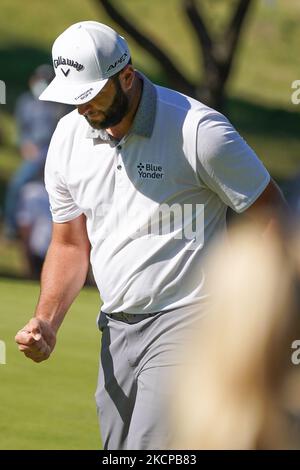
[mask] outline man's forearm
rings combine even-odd
[[[65,315],[73,301],[80,291],[84,284],[87,275],[89,264],[89,254],[87,249],[76,246],[52,242],[49,248],[42,273],[41,282],[41,291],[39,300],[35,312],[35,316],[50,323],[53,328],[57,331],[63,320]]]
[[[15,339],[20,351],[27,357],[36,362],[41,362],[49,358],[55,348],[57,331],[61,324],[67,311],[84,284],[89,266],[90,244],[86,228],[86,216],[82,214],[76,218],[63,223],[53,223],[52,238],[42,273],[40,298],[35,313],[35,318],[31,318],[23,328],[17,332]]]
[[[266,236],[274,230],[278,230],[278,227],[282,225],[286,225],[290,215],[290,209],[278,185],[271,179],[270,182],[264,191],[256,201],[252,205],[252,206],[245,211],[245,215],[251,219],[261,227],[262,233]]]

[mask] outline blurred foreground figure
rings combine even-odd
[[[174,426],[177,435],[172,448],[191,449],[275,449],[300,448],[300,434],[296,418],[292,420],[293,414],[288,402],[292,395],[285,387],[290,372],[296,370],[291,361],[292,342],[300,336],[299,323],[299,313],[296,309],[295,270],[293,258],[289,256],[279,232],[274,230],[262,240],[260,227],[247,225],[233,228],[228,243],[216,247],[209,258],[208,269],[209,284],[213,293],[211,310],[193,339],[176,387],[178,391],[174,407]]]

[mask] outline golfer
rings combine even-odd
[[[183,94],[155,85],[141,73],[134,69],[127,42],[111,28],[92,20],[73,24],[57,38],[53,46],[53,63],[56,76],[39,99],[76,105],[76,109],[61,119],[53,135],[46,162],[45,181],[50,200],[53,223],[52,240],[42,272],[41,292],[34,318],[15,336],[19,349],[36,363],[46,360],[55,348],[57,332],[70,306],[84,284],[90,261],[103,304],[97,321],[102,334],[101,361],[96,399],[104,449],[163,449],[168,447],[171,436],[166,410],[173,392],[170,377],[179,363],[185,338],[208,308],[209,296],[203,264],[203,258],[212,239],[225,232],[227,207],[255,218],[257,207],[284,208],[285,204],[280,192],[257,156],[222,114]],[[274,211],[266,211],[264,226],[267,231],[276,217]]]

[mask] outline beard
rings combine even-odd
[[[118,79],[115,81],[116,89],[116,93],[112,103],[110,107],[104,112],[103,111],[104,117],[102,120],[91,120],[88,116],[84,116],[92,128],[96,129],[101,130],[109,128],[119,124],[128,112],[129,108],[129,102],[127,96],[122,89]]]

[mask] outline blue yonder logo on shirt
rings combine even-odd
[[[141,163],[137,164],[138,174],[141,179],[163,179],[164,177],[163,167],[159,165],[155,165],[151,163]]]

